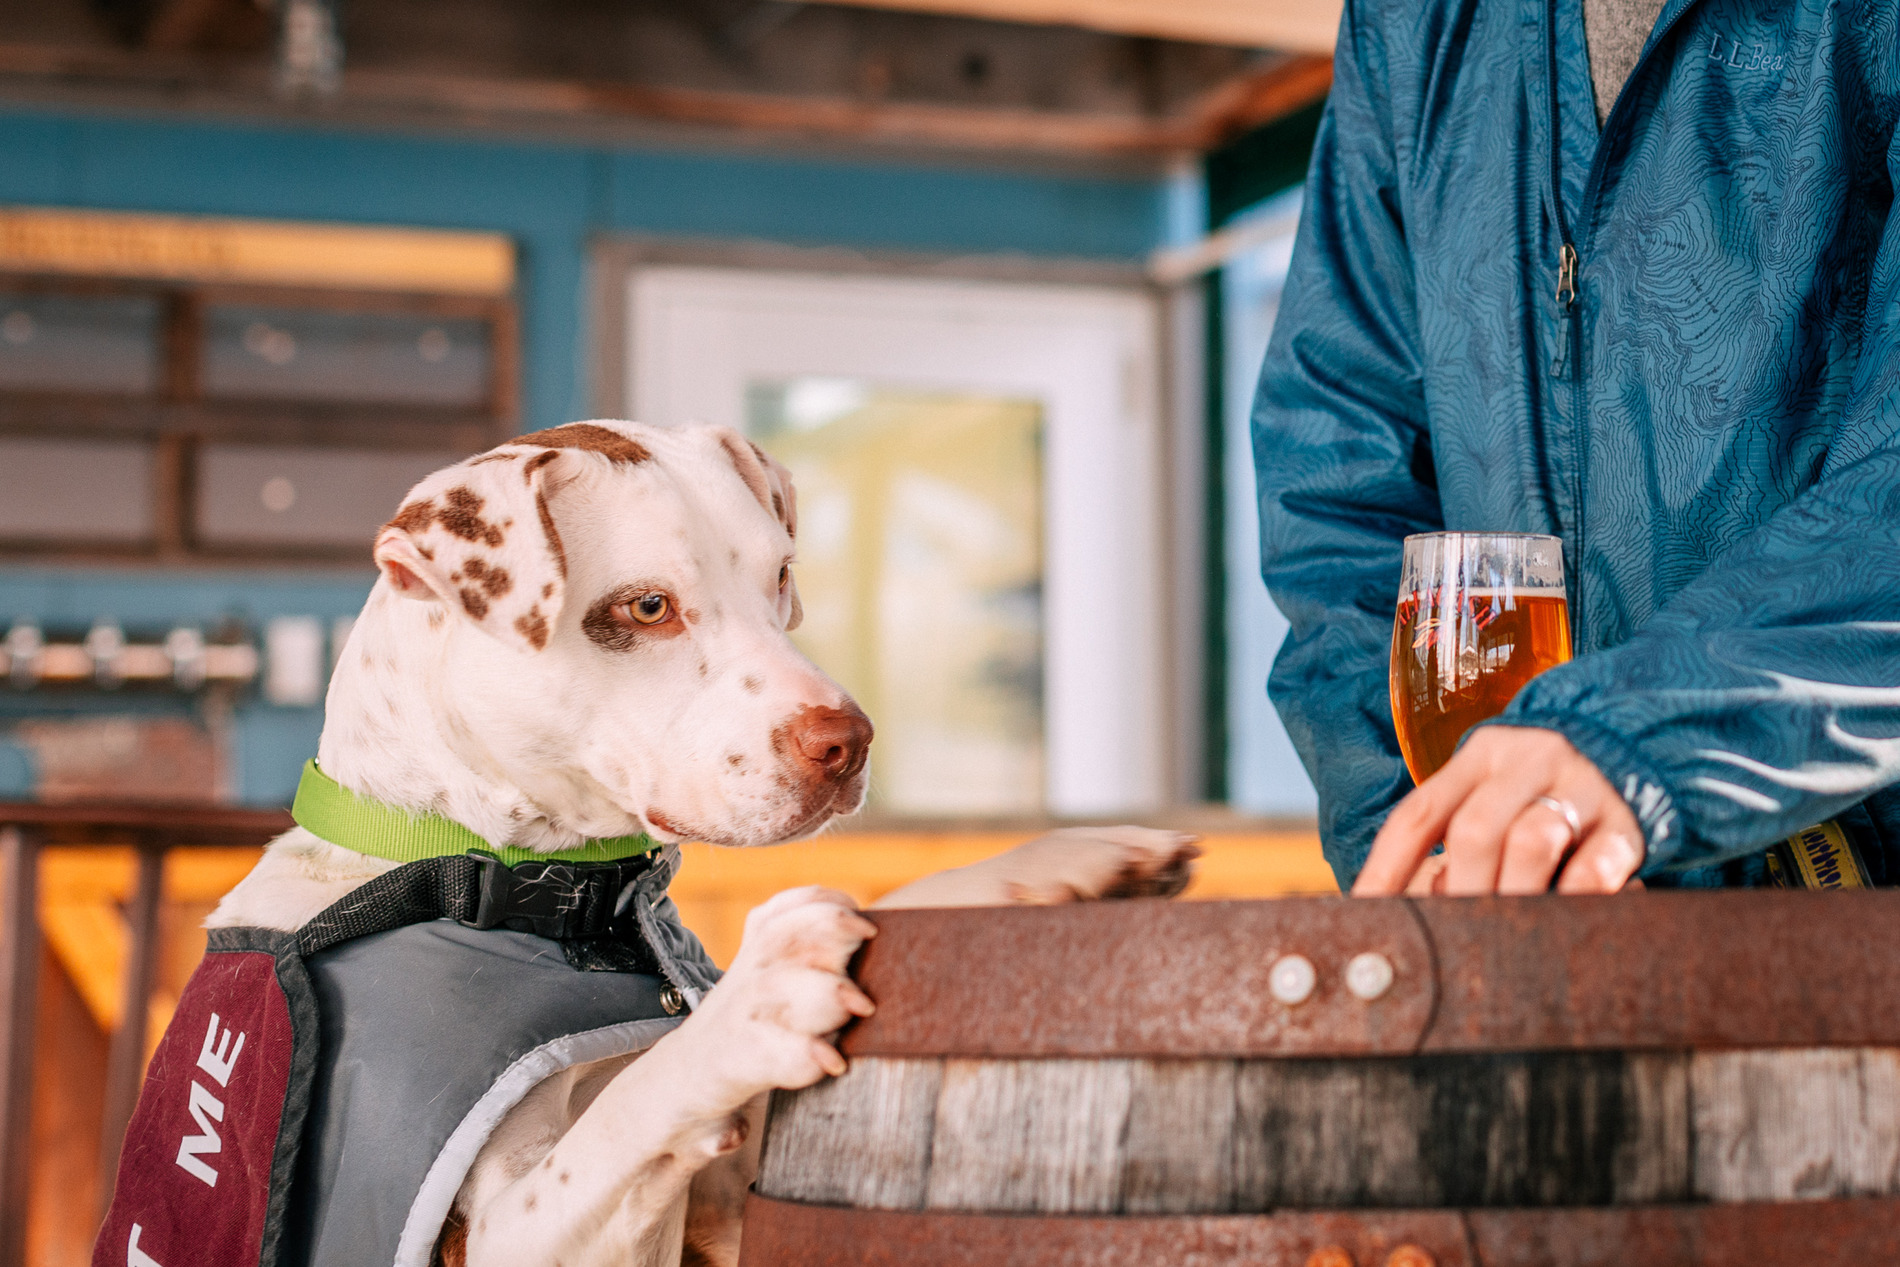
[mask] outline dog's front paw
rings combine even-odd
[[[1042,905],[1103,899],[1176,896],[1192,881],[1193,861],[1201,855],[1194,837],[1170,831],[1130,826],[1058,829],[993,860],[1011,903]]]
[[[1024,904],[1044,905],[1087,900],[1151,896],[1170,897],[1181,892],[1192,878],[1192,862],[1200,854],[1193,837],[1169,831],[1129,826],[1058,829],[990,859],[920,879],[887,895],[874,904],[880,908],[949,907]]]
[[[742,944],[729,970],[680,1032],[684,1038],[689,1030],[706,1072],[739,1104],[774,1088],[797,1089],[844,1072],[847,1064],[829,1039],[853,1017],[869,1016],[875,1006],[844,973],[853,954],[876,930],[846,894],[810,886],[777,895],[748,914]]]

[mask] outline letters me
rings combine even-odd
[[[225,1104],[195,1079],[190,1084],[188,1110],[200,1133],[182,1137],[176,1161],[178,1166],[210,1186],[215,1187],[219,1173],[202,1159],[201,1155],[216,1154],[221,1150],[221,1141],[213,1122],[223,1122]],[[227,1086],[245,1041],[244,1033],[233,1034],[229,1028],[219,1032],[219,1015],[212,1013],[197,1068],[210,1076],[222,1088]]]

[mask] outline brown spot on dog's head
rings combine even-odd
[[[764,687],[761,679],[753,675],[746,675],[742,680],[742,686],[747,693],[754,694],[760,693]]]
[[[541,597],[544,599],[551,597],[555,588],[553,582],[548,582],[543,585],[541,593]]]
[[[536,489],[536,509],[546,540],[548,547],[560,576],[565,580],[567,573],[567,565],[563,541],[551,515],[545,495],[541,490]],[[544,590],[544,598],[549,595]]]
[[[512,588],[512,577],[505,568],[490,565],[478,555],[464,561],[463,571],[468,578],[478,583],[490,598],[501,598]],[[460,579],[452,576],[452,580]]]
[[[434,519],[453,535],[463,540],[472,542],[481,541],[491,547],[498,547],[503,543],[504,535],[501,528],[484,520],[479,514],[485,503],[482,497],[466,486],[457,486],[444,494],[445,506],[435,511]]]
[[[737,768],[744,764],[744,758],[742,754],[734,752],[726,755],[726,762],[731,767]]]
[[[517,618],[514,624],[515,629],[537,651],[545,648],[548,637],[548,624],[538,605],[530,607],[528,612]]]
[[[398,512],[384,527],[398,529],[413,534],[425,531],[435,519],[436,508],[433,502],[427,498],[408,504],[400,508]]]
[[[535,473],[541,469],[559,458],[559,452],[555,450],[547,450],[527,460],[524,466],[524,478],[531,483]]]
[[[552,449],[573,448],[602,454],[615,464],[637,464],[651,459],[650,451],[636,441],[608,428],[588,423],[573,423],[516,437],[510,444],[531,445]]]
[[[487,615],[489,608],[488,597],[472,586],[463,586],[458,592],[464,610],[474,619],[481,620]]]

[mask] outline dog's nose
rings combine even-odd
[[[802,710],[789,724],[789,736],[796,751],[820,770],[827,779],[842,781],[855,775],[863,769],[874,733],[872,724],[862,711],[848,701],[845,709],[811,706]]]

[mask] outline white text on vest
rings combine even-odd
[[[208,1185],[216,1187],[218,1172],[201,1159],[201,1154],[215,1154],[221,1150],[221,1141],[212,1121],[223,1122],[224,1103],[194,1079],[190,1086],[188,1110],[200,1134],[183,1136],[176,1161],[179,1166]],[[197,1067],[223,1087],[227,1086],[245,1041],[244,1033],[234,1035],[228,1027],[220,1035],[218,1014],[212,1013]]]

